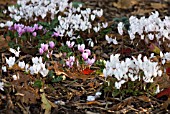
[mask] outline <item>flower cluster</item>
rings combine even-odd
[[[68,7],[69,3],[68,5],[68,0],[18,0],[17,3],[19,7],[11,6],[8,7],[8,9],[10,13],[10,17],[16,20],[17,22],[21,20],[22,19],[31,21],[29,20],[37,20],[39,16],[40,17],[43,19],[49,14],[51,15],[51,19],[54,19],[54,17],[59,11],[63,12],[66,7]],[[58,6],[58,10],[56,9]]]
[[[118,89],[120,89],[121,85],[125,83],[125,82],[132,81],[138,81],[142,80],[146,83],[152,83],[154,78],[162,75],[162,70],[160,70],[157,62],[150,62],[152,61],[145,56],[141,60],[142,56],[140,53],[137,58],[137,60],[135,57],[131,57],[134,59],[126,58],[125,61],[120,61],[119,58],[120,54],[115,54],[117,55],[111,55],[110,57],[110,61],[107,61],[106,63],[106,67],[103,71],[103,73],[105,77],[112,76],[116,78],[117,80],[117,82],[115,82],[115,87]],[[143,72],[143,74],[141,77],[141,72]]]
[[[86,64],[86,65],[90,66],[94,64],[95,60],[95,57],[91,59],[88,57],[91,55],[91,51],[89,49],[85,49],[85,44],[78,44],[78,49],[82,54],[81,53],[82,58]],[[70,56],[66,61],[66,65],[70,68],[72,68],[73,65],[75,61],[75,57],[74,56]],[[67,41],[67,46],[70,48],[72,48],[74,44],[74,42]],[[77,63],[77,67],[78,65],[80,63]]]
[[[42,58],[41,57],[37,58],[39,57],[33,57],[32,60],[33,64],[34,65],[30,66],[29,71],[30,69],[30,74],[35,75],[33,74],[38,74],[39,73],[44,77],[48,74],[49,70],[45,68],[45,64],[43,63],[42,62]]]
[[[35,37],[37,34],[37,32],[35,31],[40,30],[44,27],[42,26],[37,25],[39,24],[34,24],[34,26],[33,27],[29,26],[26,26],[22,24],[16,24],[16,22],[13,26],[9,27],[9,30],[16,30],[18,33],[19,37],[23,36],[21,35],[27,32],[30,33]]]
[[[49,71],[49,70],[45,68],[45,63],[42,62],[42,57],[37,58],[39,57],[33,57],[32,60],[33,65],[31,67],[29,64],[25,64],[25,63],[24,61],[20,61],[18,62],[18,66],[23,70],[27,72],[31,72],[29,73],[32,74],[32,75],[40,73],[43,77],[47,76],[47,75]],[[7,65],[8,63],[9,68],[12,68],[15,63],[16,58],[14,57],[9,57],[9,59],[5,58],[6,60]],[[7,71],[5,66],[3,66],[3,71],[5,72]],[[11,48],[10,50],[15,50],[16,52],[16,50]],[[20,53],[19,47],[18,50]],[[14,55],[17,57],[20,57],[18,56]]]
[[[75,61],[75,57],[74,56],[70,56],[66,62],[66,65],[70,68],[72,68]]]
[[[69,36],[70,38],[74,36],[75,35],[75,31],[83,31],[92,29],[96,32],[97,32],[102,28],[106,28],[108,24],[106,23],[101,23],[103,24],[98,23],[97,26],[93,26],[92,23],[96,17],[101,17],[103,15],[103,11],[102,9],[100,10],[93,10],[93,12],[90,8],[86,8],[86,10],[81,10],[79,9],[83,6],[81,5],[80,4],[78,8],[75,8],[71,5],[69,5],[69,10],[64,12],[65,16],[58,16],[59,24],[60,25],[56,27],[55,30],[56,31],[60,33],[60,35],[65,36]]]
[[[155,40],[160,41],[160,38],[166,39],[165,38],[170,40],[170,35],[169,37],[170,29],[170,17],[165,16],[165,17],[162,21],[159,17],[159,14],[156,10],[154,14],[152,11],[152,15],[151,15],[147,18],[144,16],[139,19],[137,17],[133,16],[132,15],[129,19],[130,26],[128,32],[131,40],[135,39],[135,35],[137,34],[140,35],[141,39],[147,39],[152,40],[157,39]]]
[[[6,27],[11,27],[13,24],[13,22],[11,21],[6,21],[6,23],[0,23],[0,27],[2,28],[8,26]]]
[[[55,46],[55,43],[53,41],[49,41],[49,43],[47,44],[42,43],[40,49],[39,47],[39,52],[41,55],[45,52],[49,52],[47,54],[47,58],[50,58],[51,54],[52,56],[53,51],[50,52],[48,48],[49,46],[52,50]]]
[[[79,45],[81,44],[78,44],[78,49],[81,53],[82,51],[82,57],[86,64],[90,66],[93,64],[94,64],[95,60],[95,57],[91,59],[88,57],[91,55],[91,51],[89,49],[85,49],[85,45],[83,44]]]

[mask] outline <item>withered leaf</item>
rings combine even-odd
[[[3,52],[7,50],[8,48],[8,43],[7,39],[4,38],[2,34],[0,37],[0,52]]]
[[[41,106],[44,110],[45,108],[45,113],[43,114],[50,114],[51,113],[51,109],[52,107],[50,103],[46,97],[44,92],[43,94],[42,92],[41,96],[41,100],[42,102]]]
[[[21,102],[28,104],[34,104],[38,101],[35,100],[39,99],[39,96],[37,91],[32,88],[28,86],[29,87],[16,86],[17,94],[16,93],[17,99],[21,100]]]
[[[121,9],[129,9],[133,7],[134,5],[138,3],[138,1],[136,0],[118,0],[118,2],[116,4],[114,1],[113,6]]]

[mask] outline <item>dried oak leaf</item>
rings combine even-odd
[[[0,52],[3,52],[7,50],[9,46],[8,45],[8,41],[9,37],[8,37],[5,39],[2,34],[0,37]]]
[[[138,1],[136,0],[118,0],[118,2],[117,3],[113,2],[113,6],[121,9],[129,9],[133,7],[134,5],[138,4]]]
[[[39,97],[38,90],[34,90],[34,89],[28,86],[27,87],[17,86],[16,87],[17,92],[16,96],[17,94],[17,99],[21,100],[21,102],[28,104],[34,104],[38,101],[35,100],[39,99]]]
[[[154,9],[162,9],[167,7],[167,5],[166,4],[156,3],[151,3],[151,7]]]
[[[42,93],[41,95],[41,99],[42,103],[41,106],[44,110],[45,108],[45,113],[43,114],[50,114],[51,112],[51,108],[54,107],[58,107],[56,105],[47,99],[45,93]]]

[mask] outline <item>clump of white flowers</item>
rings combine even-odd
[[[33,65],[31,67],[29,64],[25,64],[25,63],[23,60],[22,62],[20,61],[18,62],[18,66],[23,70],[27,72],[30,72],[31,76],[32,75],[40,73],[43,77],[47,76],[47,75],[49,71],[45,66],[45,63],[42,62],[42,58],[41,56],[39,57],[33,57],[32,60]],[[8,58],[4,58],[6,59],[6,63],[8,64],[9,68],[12,68],[15,63],[16,59],[15,57],[9,57],[9,60]],[[11,48],[10,47],[10,52],[14,53],[16,57],[19,57],[20,50],[18,49],[20,49],[18,46],[17,50],[18,48],[17,52],[15,49]],[[2,68],[5,73],[7,70],[5,66],[2,67],[4,68]],[[13,78],[16,79],[18,78]],[[14,77],[16,77],[15,75]]]
[[[78,5],[80,6],[77,8],[75,8],[71,5],[69,5],[69,9],[64,12],[65,15],[63,16],[58,15],[60,16],[58,16],[59,24],[55,29],[56,32],[59,32],[60,36],[67,36],[71,38],[76,35],[76,31],[84,31],[88,30],[89,34],[91,31],[92,30],[97,33],[98,32],[99,32],[101,28],[106,28],[108,24],[109,23],[98,23],[97,25],[93,25],[92,22],[96,19],[94,18],[99,18],[103,15],[103,11],[102,9],[100,10],[93,10],[93,11],[89,8],[84,9],[86,10],[81,10],[82,5]]]
[[[32,20],[37,20],[37,16],[38,18],[39,16],[43,19],[49,14],[51,15],[51,19],[54,19],[54,17],[59,11],[62,12],[64,11],[67,6],[68,8],[68,0],[18,0],[17,3],[19,6],[20,7],[10,6],[9,5],[8,9],[10,13],[10,15],[9,16],[17,21],[17,22],[21,20],[19,19]]]
[[[140,18],[138,18],[135,16],[131,16],[129,19],[130,26],[128,32],[129,35],[131,40],[133,40],[137,37],[135,36],[138,35],[140,36],[142,40],[151,40],[151,41],[155,39],[155,40],[160,41],[161,37],[164,41],[165,38],[169,40],[170,40],[170,35],[169,37],[170,29],[170,17],[166,16],[165,17],[162,21],[159,17],[159,14],[156,10],[155,12],[151,12],[153,13],[147,18],[144,16]],[[122,22],[121,21],[118,27],[119,32],[122,36],[122,29],[120,29],[120,28],[122,24]]]
[[[106,67],[103,71],[103,73],[105,77],[112,76],[118,80],[115,83],[115,87],[118,89],[120,89],[122,84],[123,84],[129,81],[138,81],[142,80],[146,83],[152,83],[155,77],[160,76],[162,75],[162,71],[158,65],[158,62],[153,62],[145,56],[144,56],[142,60],[142,56],[140,53],[137,58],[137,59],[134,57],[131,58],[133,59],[127,58],[123,61],[123,59],[121,62],[119,58],[120,54],[115,54],[117,55],[111,55],[110,57],[110,61],[107,61],[106,63]],[[141,73],[139,72],[143,72],[143,74],[141,77]]]

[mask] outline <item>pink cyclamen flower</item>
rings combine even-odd
[[[35,31],[36,30],[38,30],[39,29],[38,24],[34,24]]]
[[[43,29],[43,26],[40,25],[38,28],[39,30]]]
[[[88,53],[83,52],[82,55],[83,59],[86,60],[88,59]]]
[[[85,48],[85,44],[80,44],[82,45],[78,44],[78,50],[81,52],[83,52]]]
[[[43,51],[47,51],[48,49],[48,44],[43,44],[45,43],[41,44],[41,49],[42,47]]]
[[[26,31],[22,28],[18,28],[17,32],[18,32],[19,37],[23,36],[21,35]]]
[[[86,49],[82,52],[84,53],[88,53],[88,57],[89,56],[91,55],[91,51],[88,49]]]
[[[52,41],[50,41],[49,44],[50,48],[54,48],[55,47],[55,43]]]
[[[57,37],[61,34],[57,33],[59,32],[55,32],[52,34],[52,38],[53,36]]]
[[[33,27],[28,26],[24,28],[26,31],[31,33],[35,31],[35,28]]]
[[[70,56],[70,58],[66,61],[66,65],[70,68],[73,66],[75,59],[75,57],[74,56]]]
[[[90,59],[89,57],[87,60],[87,64],[91,66],[93,63],[94,65],[95,59],[95,58]]]
[[[39,48],[39,53],[42,55],[44,52],[45,51],[41,48]]]
[[[66,41],[66,45],[70,48],[72,48],[74,46],[75,42],[73,41],[74,42]]]
[[[35,37],[38,35],[36,34],[38,33],[34,32],[31,34]]]

